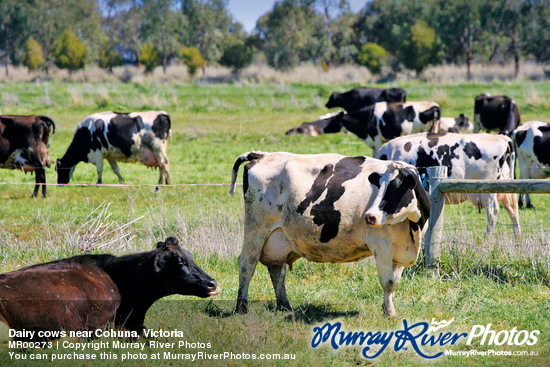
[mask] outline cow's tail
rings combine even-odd
[[[235,162],[232,170],[232,174],[230,190],[230,195],[234,194],[237,176],[238,170],[240,166],[243,162],[246,162],[256,160],[262,158],[265,154],[260,151],[251,151],[253,152],[248,152],[241,155]]]

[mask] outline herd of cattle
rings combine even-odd
[[[542,178],[550,176],[550,125],[533,120],[520,125],[519,109],[513,100],[505,96],[480,95],[475,98],[473,126],[463,113],[457,118],[442,118],[439,104],[427,101],[407,102],[404,89],[356,88],[345,93],[333,93],[326,106],[345,110],[289,130],[287,134],[315,135],[348,131],[356,135],[373,149],[373,157],[349,157],[331,153],[306,155],[252,151],[239,156],[233,167],[230,193],[234,194],[239,166],[245,162],[243,178],[244,210],[244,242],[239,261],[239,283],[236,312],[248,312],[248,287],[258,262],[268,267],[279,308],[290,309],[285,287],[285,274],[300,257],[315,262],[351,262],[374,256],[384,294],[383,310],[386,315],[396,316],[393,297],[404,267],[413,266],[419,254],[430,211],[430,202],[422,182],[428,166],[447,166],[451,179],[513,179],[516,153],[522,178]],[[221,293],[217,282],[198,267],[172,236],[159,244],[154,251],[117,258],[109,255],[85,255],[32,266],[0,275],[0,323],[19,330],[94,329],[113,319],[117,326],[141,333],[146,310],[158,299],[171,293],[207,297]],[[79,124],[65,155],[57,161],[58,184],[68,184],[77,163],[88,162],[96,165],[100,184],[105,158],[122,183],[117,161],[138,162],[160,170],[159,184],[170,184],[167,138],[172,134],[170,116],[162,110],[140,113],[101,112],[91,115]],[[35,197],[41,187],[46,197],[45,168],[51,164],[49,146],[55,131],[55,123],[47,116],[20,116],[0,115],[0,167],[36,172]],[[458,203],[468,200],[487,211],[487,234],[493,234],[500,201],[510,216],[515,235],[520,235],[516,194],[456,194],[448,197],[448,203]],[[25,283],[32,292],[14,291]],[[483,129],[501,134],[478,133]],[[532,206],[528,196],[525,205]]]

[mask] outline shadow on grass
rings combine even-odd
[[[293,310],[283,310],[277,309],[275,302],[269,301],[254,301],[249,303],[249,312],[258,312],[257,306],[261,307],[261,309],[273,313],[285,314],[284,320],[288,322],[302,322],[306,324],[313,324],[328,320],[345,317],[355,317],[359,315],[359,312],[354,310],[348,311],[335,310],[330,304],[321,304],[305,303],[293,308]],[[234,303],[222,302],[217,302],[210,300],[206,305],[203,310],[208,316],[218,318],[228,318],[236,315],[234,308]]]
[[[359,315],[359,312],[354,310],[346,311],[334,310],[329,304],[318,304],[306,303],[294,308],[293,311],[287,311],[290,313],[285,317],[285,321],[291,322],[296,321],[302,322],[306,324],[315,324],[327,320],[344,317],[355,317]]]

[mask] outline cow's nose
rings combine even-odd
[[[210,280],[212,281],[209,281],[206,285],[209,290],[212,290],[216,288],[217,286],[217,282],[214,280]]]
[[[367,215],[366,218],[367,224],[374,225],[375,225],[377,220],[376,216],[372,215]]]

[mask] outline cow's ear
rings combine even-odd
[[[166,264],[170,255],[170,250],[169,252],[166,248],[166,244],[163,242],[158,242],[157,244],[156,257],[155,255],[154,267],[156,272],[160,272],[162,270],[166,267]]]
[[[371,184],[379,188],[380,188],[380,180],[381,176],[379,173],[375,172],[374,172],[369,175],[368,179]]]

